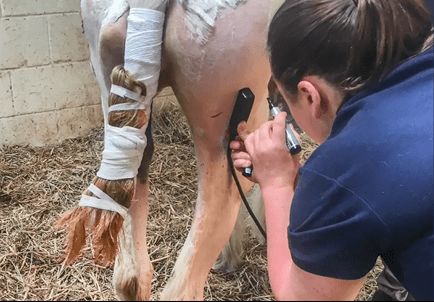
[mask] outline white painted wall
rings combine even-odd
[[[80,13],[80,0],[0,0],[0,145],[28,144],[37,146],[58,143],[65,139],[85,135],[90,129],[102,125],[102,117],[100,106],[99,90],[93,75],[89,60],[88,46],[83,36]]]
[[[41,146],[59,143],[68,138],[73,138],[86,135],[92,128],[103,126],[103,117],[100,102],[99,89],[95,80],[89,60],[88,46],[83,34],[80,12],[80,0],[0,0],[0,145],[26,145]],[[156,102],[177,101],[169,87],[163,90],[155,99]]]

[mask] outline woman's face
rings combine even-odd
[[[276,80],[276,84],[281,94],[284,98],[294,119],[304,132],[317,143],[321,144],[329,137],[336,116],[336,112],[342,100],[339,93],[330,85],[320,79],[311,78],[307,81],[300,82],[297,94],[295,95],[286,90],[280,82]]]

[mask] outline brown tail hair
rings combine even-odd
[[[104,266],[108,266],[112,265],[119,250],[119,245],[118,236],[122,229],[123,223],[123,217],[118,213],[92,208],[77,207],[64,214],[56,223],[56,228],[61,228],[66,230],[66,234],[65,263],[69,265],[76,261],[80,255],[86,243],[86,238],[92,234],[93,252],[95,262]],[[123,206],[129,208],[134,194],[135,184],[134,179],[110,180],[94,177],[93,184],[107,194],[114,200]],[[141,128],[147,123],[148,119],[145,110],[137,110],[135,111],[119,111],[111,112],[108,117],[108,122],[111,126],[118,127],[131,126],[129,127]],[[112,84],[124,87],[130,90],[146,95],[146,87],[142,83],[135,81],[131,75],[121,66],[118,66],[113,69],[111,76]],[[127,98],[122,98],[114,94],[110,94],[109,99],[109,106],[122,103],[135,102]],[[84,194],[90,196],[94,196],[90,191],[85,190]]]

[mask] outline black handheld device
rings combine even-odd
[[[297,138],[291,128],[289,124],[287,124],[285,129],[286,141],[287,148],[291,155],[295,155],[301,152],[302,150],[301,146]],[[274,106],[270,98],[268,98],[269,107],[271,114],[274,118],[282,112],[277,106]]]
[[[230,119],[229,130],[229,137],[230,141],[234,140],[238,134],[237,129],[240,122],[244,121],[248,121],[253,105],[255,97],[252,91],[248,88],[242,88],[238,93],[236,99],[234,108]],[[242,200],[246,208],[262,235],[266,238],[266,233],[264,229],[252,210],[244,194],[231,159],[231,150],[228,145],[227,152],[227,156],[230,169],[236,185],[240,194]],[[249,167],[243,170],[243,175],[247,177],[250,172],[248,172]],[[246,170],[248,173],[246,175]]]
[[[238,136],[237,129],[240,122],[245,121],[247,122],[251,112],[253,105],[255,97],[252,91],[248,88],[243,88],[238,92],[234,107],[230,121],[229,126],[230,137],[230,141],[234,140]]]
[[[248,88],[244,88],[239,91],[236,99],[235,104],[230,121],[229,127],[230,135],[230,141],[234,140],[238,136],[237,129],[240,122],[245,121],[247,122],[254,103],[255,96],[252,91]],[[252,168],[244,168],[243,175],[247,177],[251,176],[252,172]]]

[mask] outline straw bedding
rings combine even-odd
[[[53,225],[59,214],[76,205],[83,190],[93,178],[99,165],[102,148],[102,129],[98,129],[85,137],[66,141],[60,145],[41,148],[21,147],[16,146],[0,148],[0,300],[115,300],[111,284],[112,270],[94,266],[88,248],[84,257],[71,267],[62,266],[61,258],[63,245],[63,234],[54,230]],[[162,105],[157,104],[154,117],[154,135],[156,146],[150,176],[151,190],[148,235],[151,259],[155,269],[153,285],[154,299],[158,299],[158,294],[169,278],[177,254],[183,243],[193,216],[197,179],[193,145],[185,119],[177,106],[173,102]],[[205,291],[207,300],[272,300],[266,272],[265,249],[251,234],[246,240],[246,253],[243,264],[237,272],[229,274],[211,272]],[[359,298],[367,300],[376,288],[375,281],[371,275]],[[306,139],[304,145],[306,158],[315,146]],[[372,274],[378,274],[381,268],[379,264]]]

